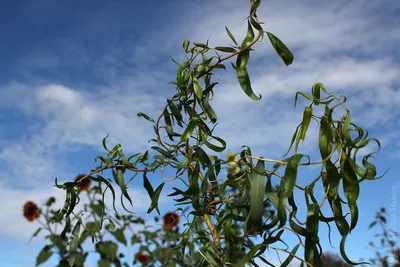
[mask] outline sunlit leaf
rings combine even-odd
[[[261,99],[261,95],[259,96],[255,95],[252,89],[249,75],[246,68],[243,69],[237,68],[236,71],[238,79],[240,86],[247,96],[254,100],[259,100]]]
[[[183,44],[183,48],[185,52],[187,52],[190,41],[188,40],[184,40]]]
[[[201,87],[200,83],[196,77],[193,77],[193,86],[195,94],[196,95],[198,99],[202,99],[203,91]]]
[[[249,218],[247,222],[247,229],[252,229],[248,232],[257,232],[261,230],[262,221],[262,217],[264,212],[264,206],[263,204],[265,191],[264,162],[263,160],[258,160],[256,167],[252,169],[249,179],[250,183],[250,207]]]
[[[277,37],[271,33],[269,32],[267,32],[267,34],[272,45],[277,53],[287,66],[291,65],[294,59],[294,57],[293,55],[287,46]]]

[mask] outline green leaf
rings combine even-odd
[[[377,223],[377,221],[372,222],[369,226],[369,229],[373,228]]]
[[[190,42],[189,40],[184,40],[183,44],[183,48],[185,51],[186,53],[188,51],[188,47]]]
[[[202,103],[202,106],[207,115],[210,119],[212,123],[216,123],[217,119],[217,115],[216,114],[209,104],[209,95],[210,94],[206,93],[204,99]]]
[[[250,17],[250,22],[253,27],[259,31],[259,34],[262,34],[263,36],[264,32],[264,31],[261,25],[252,17]]]
[[[286,167],[285,174],[283,179],[281,179],[280,185],[278,189],[279,194],[278,215],[280,223],[280,227],[284,226],[286,222],[286,213],[285,206],[286,202],[291,195],[295,185],[296,185],[297,174],[297,170],[299,162],[305,156],[301,154],[296,154],[288,159],[288,162]]]
[[[68,216],[67,215],[65,225],[63,230],[60,235],[61,240],[65,241],[69,241],[68,240],[66,236],[67,231],[70,231],[70,217]]]
[[[171,110],[172,114],[175,118],[177,122],[180,127],[183,127],[182,122],[182,116],[178,109],[176,105],[171,101],[169,104],[169,106]]]
[[[201,87],[200,83],[196,77],[193,77],[192,82],[193,80],[193,86],[195,94],[197,97],[197,98],[201,100],[202,99],[202,95],[203,91]]]
[[[151,200],[154,194],[154,190],[150,182],[147,177],[147,172],[144,172],[143,175],[143,184],[146,190],[147,191],[150,198]],[[157,205],[156,209],[158,213],[160,213]]]
[[[226,146],[226,142],[221,138],[213,136],[209,136],[212,138],[213,138],[219,142],[223,146],[217,146],[211,143],[207,140],[207,134],[205,133],[201,130],[200,133],[201,139],[207,147],[211,149],[216,152],[222,152],[225,150]]]
[[[250,55],[250,49],[246,49],[244,50],[238,54],[236,62],[236,68],[235,66],[236,71],[238,69],[243,70],[241,69],[246,69],[247,66],[249,61]]]
[[[143,184],[146,190],[147,191],[150,198],[153,196],[154,192],[153,188],[147,177],[147,173],[146,170],[143,174]]]
[[[116,244],[111,241],[107,241],[103,242],[96,244],[96,251],[99,252],[100,255],[103,255],[110,260],[113,261],[116,259],[117,259],[117,254],[118,248],[117,244]]]
[[[164,156],[168,158],[173,158],[172,154],[165,150],[159,147],[153,146],[151,148],[156,151],[163,155]]]
[[[248,22],[248,30],[246,36],[243,41],[241,45],[241,49],[243,49],[249,46],[254,40],[254,32],[251,25],[249,21]]]
[[[261,99],[261,95],[259,96],[255,95],[252,89],[250,79],[248,73],[247,68],[242,69],[238,68],[237,67],[236,71],[238,79],[240,86],[247,96],[254,100],[259,100]]]
[[[150,213],[154,208],[158,207],[158,201],[159,197],[164,185],[165,185],[165,182],[163,182],[157,187],[153,195],[152,196],[152,201],[150,206],[147,212],[148,213]],[[158,214],[160,214],[158,210],[157,208]]]
[[[301,244],[297,244],[292,250],[288,257],[287,258],[281,265],[281,267],[285,267],[288,266],[293,259],[296,254],[298,249],[300,245]]]
[[[215,49],[219,51],[230,53],[233,53],[237,52],[236,49],[235,49],[231,47],[224,47],[218,46],[213,49]]]
[[[340,245],[340,252],[343,259],[349,264],[354,265],[367,264],[372,266],[372,264],[368,262],[352,262],[348,257],[346,254],[345,249],[345,243],[347,236],[346,234],[341,240]]]
[[[185,157],[183,161],[178,164],[179,165],[173,166],[173,167],[177,169],[180,169],[185,167],[190,163],[191,159],[187,157]]]
[[[72,239],[69,246],[69,266],[73,266],[75,261],[77,250],[79,243],[79,236],[81,223],[79,220],[75,225],[75,226],[72,232]]]
[[[304,253],[305,257],[305,261],[315,266],[322,266],[321,259],[317,248],[317,244],[319,244],[318,232],[319,224],[319,214],[320,212],[319,205],[314,203],[310,203],[307,208],[307,213],[306,228],[307,234],[305,242],[305,251]]]
[[[46,245],[39,253],[36,259],[36,266],[38,266],[43,263],[47,261],[52,255],[54,253],[51,250],[53,246],[51,245]]]
[[[92,233],[100,230],[101,229],[101,225],[100,222],[87,222],[86,225],[86,230]]]
[[[31,240],[39,234],[42,229],[40,226],[33,234],[29,240],[28,242],[29,244]]]
[[[226,31],[229,36],[234,43],[238,46],[238,44],[236,40],[233,35],[227,27],[225,26]]]
[[[209,48],[206,44],[193,42],[195,46],[205,49],[208,49]]]
[[[99,182],[102,182],[106,184],[108,189],[109,187],[112,194],[113,200],[113,208],[116,214],[118,214],[118,213],[115,206],[115,192],[114,188],[113,188],[111,183],[106,179],[103,177],[99,175],[98,176],[97,178],[93,177],[91,177],[91,180]]]
[[[64,254],[66,251],[66,247],[68,243],[62,240],[60,236],[59,235],[51,234],[49,237],[50,241],[59,249],[62,254]]]
[[[70,188],[67,189],[67,195],[69,191],[69,193],[70,197],[68,203],[66,202],[67,205],[69,205],[69,208],[65,216],[69,216],[72,212],[77,202],[77,195],[74,190],[74,189],[70,187]]]
[[[316,83],[312,88],[312,94],[314,99],[313,102],[314,105],[319,105],[320,98],[320,94],[321,88],[324,88],[325,89],[322,83]]]
[[[125,245],[127,245],[127,241],[125,235],[124,236],[124,231],[121,229],[117,229],[117,230],[110,232],[118,241]]]
[[[306,136],[306,133],[310,124],[311,119],[313,111],[314,110],[310,107],[306,107],[303,113],[303,120],[301,124],[301,129],[300,133],[299,138],[304,141]]]
[[[106,145],[106,140],[109,136],[108,134],[102,141],[103,147],[105,150],[109,152],[109,151]]]
[[[120,188],[124,197],[130,202],[131,206],[133,206],[132,201],[127,191],[127,187],[125,183],[124,175],[122,169],[118,168],[116,173],[114,176],[116,182]],[[125,208],[121,197],[121,203],[123,207],[126,211],[131,212]]]
[[[255,0],[252,5],[250,11],[250,16],[252,16],[256,11],[259,6],[260,6],[261,0]]]
[[[190,136],[194,130],[195,127],[199,118],[197,117],[193,117],[190,121],[187,127],[183,133],[182,135],[179,143],[185,142]]]
[[[245,264],[249,262],[258,251],[262,248],[263,244],[258,244],[260,245],[255,246],[239,261],[233,266],[236,267],[245,267]]]
[[[89,205],[90,207],[96,215],[101,216],[103,214],[103,210],[104,206],[100,201],[98,202],[100,203],[96,204],[93,203]]]
[[[141,112],[140,111],[137,115],[137,116],[142,117],[151,122],[155,123],[155,121],[147,115]]]
[[[358,213],[357,200],[359,196],[360,188],[359,182],[357,178],[356,174],[352,168],[349,161],[349,157],[345,154],[343,154],[341,162],[341,174],[343,177],[343,186],[344,194],[348,202],[349,207],[351,216],[351,222],[350,231],[356,227],[358,219]]]
[[[287,66],[291,65],[294,59],[294,57],[293,55],[287,46],[277,37],[271,33],[269,32],[267,32],[267,34],[272,45],[277,53]]]
[[[116,229],[116,225],[115,224],[110,218],[105,218],[103,222],[107,220],[109,220],[109,224],[107,226],[110,231],[114,231]]]
[[[250,207],[249,218],[247,221],[247,229],[252,229],[247,232],[258,232],[261,230],[262,222],[262,218],[264,211],[264,206],[263,204],[265,191],[264,160],[258,160],[256,167],[252,170],[249,178],[250,184]]]

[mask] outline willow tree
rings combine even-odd
[[[308,104],[304,107],[302,120],[295,130],[286,155],[281,159],[269,159],[267,155],[259,156],[253,155],[251,148],[243,143],[243,149],[232,154],[226,160],[218,156],[228,148],[225,140],[213,133],[219,119],[211,104],[219,82],[213,82],[213,73],[219,69],[226,69],[225,63],[231,59],[236,62],[231,64],[243,92],[257,104],[261,97],[254,92],[247,67],[255,45],[267,38],[277,54],[288,67],[295,59],[290,50],[277,36],[266,30],[256,14],[261,1],[251,1],[245,37],[240,44],[226,26],[226,32],[233,43],[230,47],[223,46],[211,47],[206,43],[183,41],[183,52],[187,59],[183,62],[174,61],[177,67],[176,79],[171,84],[176,87],[176,94],[168,98],[158,117],[152,118],[141,111],[138,115],[153,125],[155,135],[151,140],[151,158],[148,151],[126,156],[120,144],[109,149],[105,137],[102,144],[107,154],[95,158],[100,164],[76,181],[58,184],[56,178],[56,186],[66,192],[65,206],[57,212],[56,221],[65,221],[65,229],[71,229],[74,224],[71,234],[66,230],[60,236],[63,243],[68,244],[71,255],[76,251],[85,223],[80,214],[73,212],[79,201],[78,186],[88,179],[97,184],[101,195],[112,192],[114,211],[116,198],[120,195],[123,208],[128,212],[135,212],[127,206],[133,202],[128,190],[128,184],[140,174],[151,201],[148,213],[158,211],[158,200],[166,182],[175,183],[174,192],[167,196],[174,198],[178,210],[188,221],[173,252],[177,259],[176,264],[202,266],[244,266],[247,262],[256,265],[257,259],[271,265],[264,254],[267,249],[279,250],[287,253],[287,257],[281,266],[287,266],[295,257],[308,266],[321,266],[320,224],[336,227],[341,236],[340,254],[347,263],[354,264],[346,255],[345,244],[349,234],[357,225],[359,213],[357,202],[361,191],[361,183],[366,180],[378,180],[376,168],[370,161],[373,153],[363,156],[359,165],[357,152],[374,141],[380,147],[379,140],[368,137],[368,132],[352,122],[351,112],[345,107],[346,97],[330,94],[322,83],[313,84],[310,92],[297,92],[294,101],[295,107],[299,97],[304,97]],[[308,155],[298,153],[298,144],[306,139],[311,121],[317,122],[319,126],[318,140],[320,157],[319,161],[312,161]],[[298,169],[312,165],[320,165],[318,176],[307,186],[298,181]],[[299,243],[291,247],[279,247],[284,242],[280,236],[286,231],[298,236]],[[113,230],[114,224],[102,212],[97,227],[90,230],[94,237],[106,222]],[[148,179],[147,174],[161,171],[164,181],[158,185]],[[325,194],[320,200],[314,193],[314,187],[321,184]],[[202,255],[198,261],[188,264],[185,255]],[[306,207],[298,207],[295,200],[300,196],[304,196]],[[172,178],[163,177],[166,169],[173,169],[176,175]],[[275,212],[272,217],[266,210],[267,205],[272,205]],[[331,214],[325,215],[321,210],[327,204]],[[298,214],[305,214],[306,222],[301,222],[298,218]],[[304,256],[296,252],[301,245],[304,249]],[[318,114],[316,106],[322,106],[323,114]],[[110,178],[103,175],[105,170],[111,171]],[[72,267],[75,259],[71,256],[69,262]],[[341,116],[334,117],[341,110]],[[304,194],[295,194],[296,190]]]

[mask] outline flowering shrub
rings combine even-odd
[[[68,266],[71,259],[74,259],[74,266],[83,266],[90,252],[99,256],[98,266],[110,266],[111,263],[117,266],[130,266],[129,262],[129,258],[133,258],[133,264],[153,266],[174,266],[175,257],[173,253],[173,249],[177,244],[180,234],[178,227],[180,220],[179,214],[175,212],[167,212],[163,218],[163,224],[159,223],[158,217],[154,217],[155,225],[148,225],[144,219],[130,214],[125,215],[108,211],[102,204],[102,196],[97,186],[91,187],[87,185],[83,191],[78,184],[77,189],[80,192],[85,191],[90,202],[83,205],[82,210],[77,212],[77,214],[84,214],[88,221],[83,224],[82,217],[77,216],[71,220],[76,220],[82,224],[83,231],[76,245],[77,249],[72,254],[68,247],[71,246],[70,240],[66,239],[68,235],[73,235],[77,228],[68,227],[61,232],[56,230],[58,225],[62,225],[62,221],[58,220],[57,215],[59,211],[52,209],[53,205],[56,201],[54,197],[50,197],[46,202],[41,209],[34,203],[29,201],[24,206],[24,216],[27,220],[32,221],[37,219],[40,210],[43,210],[41,225],[32,237],[36,236],[43,231],[47,231],[45,238],[48,243],[43,248],[37,257],[36,262],[36,266],[44,263],[54,255],[58,256],[59,266]],[[121,252],[122,248],[127,248],[135,246],[138,251],[137,253],[131,252],[132,257],[128,257]],[[99,220],[104,212],[110,223],[101,229],[101,224]],[[94,249],[84,249],[90,247],[90,243],[84,244],[88,237],[92,237],[92,241],[95,242]],[[130,239],[126,237],[130,235]]]

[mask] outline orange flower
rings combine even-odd
[[[164,226],[167,228],[171,229],[179,225],[180,219],[178,214],[174,212],[169,212],[165,214],[163,218]]]
[[[87,191],[89,189],[91,182],[91,181],[88,177],[86,178],[80,182],[80,187],[79,185],[80,191]],[[86,176],[85,174],[81,174],[76,177],[75,182],[78,182],[82,177]]]
[[[33,202],[29,201],[27,202],[26,202],[23,208],[23,214],[25,218],[29,221],[33,221],[39,217],[39,209],[37,205]]]
[[[136,254],[136,259],[140,262],[145,265],[146,264],[149,262],[149,256],[147,254],[140,252]]]

